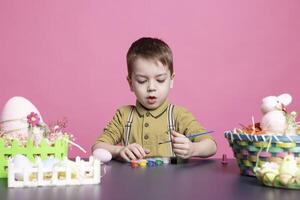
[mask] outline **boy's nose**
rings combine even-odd
[[[149,92],[154,91],[156,90],[155,83],[152,81],[150,81],[148,85],[147,91]]]

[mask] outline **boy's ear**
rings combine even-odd
[[[127,75],[127,80],[131,91],[133,91],[132,82],[131,78],[128,76]]]
[[[171,88],[173,88],[174,81],[175,73],[173,73],[171,77],[170,89]]]

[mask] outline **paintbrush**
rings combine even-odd
[[[202,135],[214,132],[215,131],[206,131],[208,132],[194,133],[187,136],[186,137],[190,139],[200,135]],[[171,140],[167,140],[169,141],[166,141],[158,143],[159,145],[162,144],[169,143],[173,141]]]

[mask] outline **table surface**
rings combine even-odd
[[[74,200],[81,199],[95,199],[100,200],[104,199],[113,200],[119,199],[130,200],[151,200],[162,199],[166,200],[205,199],[228,199],[232,200],[239,199],[263,200],[286,199],[291,200],[300,198],[300,190],[293,190],[273,188],[263,186],[253,177],[241,176],[235,160],[229,160],[228,165],[222,165],[220,160],[191,159],[188,163],[178,164],[171,164],[153,167],[132,169],[128,163],[124,163],[112,161],[105,166],[105,173],[101,180],[101,184],[93,185],[69,186],[41,187],[31,188],[7,188],[7,179],[0,179],[0,200],[32,200],[39,199],[48,200],[61,199],[66,200],[70,199]]]

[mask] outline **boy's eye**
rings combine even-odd
[[[138,83],[142,84],[146,82],[148,80],[137,80]]]
[[[165,79],[159,79],[157,80],[160,84],[161,83],[165,82]]]

